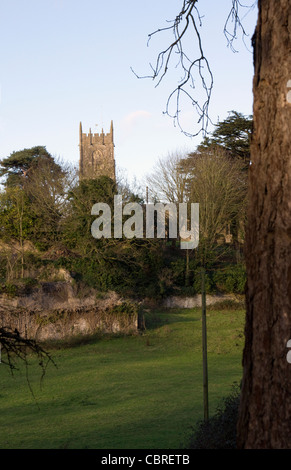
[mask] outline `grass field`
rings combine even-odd
[[[151,311],[146,314],[147,329],[143,334],[127,337],[106,337],[93,339],[89,342],[68,347],[56,346],[50,351],[58,367],[49,366],[41,386],[40,382],[41,370],[31,357],[28,373],[34,397],[28,387],[24,365],[11,376],[7,366],[0,364],[0,449],[19,449],[178,449],[187,447],[187,439],[194,423],[203,416],[201,322],[201,309],[166,311]],[[241,365],[243,342],[244,312],[239,310],[229,311],[209,311],[207,315],[208,339],[209,404],[211,415],[221,398],[228,395],[234,382],[240,382],[242,372]]]

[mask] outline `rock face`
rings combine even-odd
[[[98,332],[107,333],[132,333],[137,331],[138,325],[138,316],[137,309],[132,305],[125,302],[114,293],[110,293],[102,298],[96,298],[96,293],[92,292],[86,298],[78,298],[69,282],[46,282],[36,288],[28,295],[12,297],[5,295],[0,296],[0,322],[1,326],[16,328],[21,335],[26,335],[30,338],[41,341],[46,340],[59,340],[78,335],[90,335]]]

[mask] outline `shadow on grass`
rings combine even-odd
[[[142,314],[144,318],[145,328],[151,330],[158,328],[165,325],[169,325],[175,323],[199,321],[200,319],[192,312],[188,309],[179,309],[181,310],[173,309],[166,309],[161,312],[161,310],[143,311]]]
[[[77,335],[70,337],[61,339],[49,340],[45,340],[41,342],[42,346],[48,350],[57,350],[74,348],[81,347],[85,345],[94,344],[97,342],[107,340],[111,340],[119,338],[129,336],[124,333],[113,333],[95,332],[97,333],[87,335],[83,334]]]

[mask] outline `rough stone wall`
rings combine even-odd
[[[39,341],[48,340],[63,340],[78,335],[90,335],[98,332],[105,333],[121,333],[130,334],[138,331],[138,312],[134,310],[131,312],[123,311],[119,307],[125,303],[113,293],[102,299],[98,299],[93,295],[84,300],[76,298],[69,283],[44,283],[41,289],[36,289],[31,295],[27,296],[10,298],[6,295],[0,296],[0,326],[7,327],[18,330],[20,334]]]
[[[0,311],[0,322],[3,326],[18,330],[20,334],[39,341],[50,340],[62,340],[81,335],[91,335],[99,332],[104,333],[122,333],[129,334],[137,331],[137,314],[117,313],[107,309],[102,310],[98,307],[93,307],[89,308],[63,309],[58,309],[47,312],[42,312],[37,310],[21,309],[7,309]]]

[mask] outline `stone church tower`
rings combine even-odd
[[[110,133],[104,134],[103,129],[101,133],[92,134],[90,129],[88,134],[82,133],[82,124],[80,121],[79,140],[80,155],[79,168],[80,179],[93,179],[103,175],[106,175],[115,180],[115,165],[114,152],[113,129],[113,122],[111,121]]]

